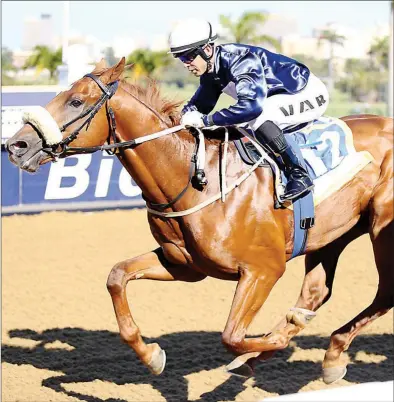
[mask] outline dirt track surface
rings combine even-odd
[[[294,338],[289,347],[257,367],[255,378],[246,380],[228,375],[223,368],[233,357],[222,347],[220,335],[226,323],[236,284],[209,278],[197,283],[138,281],[128,284],[128,299],[135,319],[147,341],[159,343],[167,352],[167,367],[161,376],[153,376],[138,360],[133,351],[121,342],[111,300],[106,288],[107,277],[114,263],[156,249],[156,243],[150,233],[144,210],[84,213],[51,212],[38,215],[2,217],[2,402],[47,401],[256,401],[271,396],[373,381],[393,380],[393,311],[370,325],[352,344],[348,352],[350,362],[347,376],[336,384],[327,387],[321,379],[321,364],[332,332],[355,316],[371,302],[375,294],[378,279],[369,238],[365,236],[350,244],[341,257],[331,300],[319,310],[318,315],[300,335]],[[303,278],[303,256],[292,261],[251,327],[249,334],[261,334],[269,331],[296,301]]]

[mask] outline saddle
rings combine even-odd
[[[233,141],[238,151],[241,158],[246,164],[251,165],[255,163],[262,157],[254,145],[248,137],[243,136],[243,138],[236,139]],[[310,124],[309,122],[294,126],[292,126],[284,130],[283,129],[284,134],[295,133]],[[264,161],[259,164],[259,167],[268,167],[272,165],[268,162]],[[243,128],[250,133],[250,135],[254,136],[253,130],[249,128]],[[268,154],[271,151],[266,147],[264,148]]]

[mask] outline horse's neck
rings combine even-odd
[[[193,143],[180,133],[174,133],[163,137],[145,142],[118,154],[119,159],[130,174],[143,193],[150,201],[158,203],[166,203],[173,199],[182,189],[186,183],[190,162],[190,157],[193,151]],[[119,119],[118,126],[121,142],[137,138],[169,128],[143,105],[132,99],[130,105],[122,106],[122,114]]]

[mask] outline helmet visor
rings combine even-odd
[[[200,53],[201,52],[201,48],[199,47],[192,49],[185,52],[179,53],[174,56],[177,58],[182,62],[185,63],[189,63],[193,61]]]

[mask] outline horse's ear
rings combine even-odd
[[[116,65],[112,67],[107,69],[100,77],[100,79],[103,83],[107,84],[118,80],[120,76],[123,72],[125,67],[125,57],[122,57],[122,58]]]
[[[108,66],[105,59],[103,57],[96,65],[93,71],[92,70],[92,74],[98,75],[104,70],[108,68]]]

